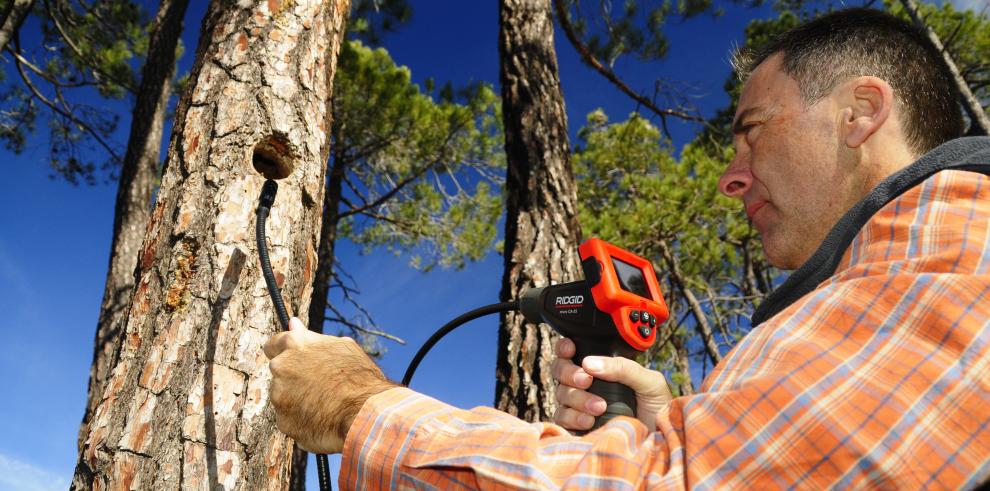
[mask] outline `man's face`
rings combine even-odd
[[[804,105],[797,82],[780,69],[781,54],[776,54],[760,64],[746,83],[741,95],[733,126],[733,139],[736,155],[720,179],[719,188],[723,194],[743,200],[746,213],[761,236],[765,253],[773,265],[785,269],[796,269],[810,257],[836,222],[864,193],[863,184],[856,182],[855,155],[841,141],[839,107],[833,92],[809,107]]]

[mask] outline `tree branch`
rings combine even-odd
[[[919,16],[918,5],[914,0],[901,0],[905,9],[916,25],[925,31],[930,42],[940,52],[956,83],[959,91],[962,104],[971,121],[970,135],[990,135],[990,120],[979,101],[972,93],[954,61],[940,41],[938,36],[927,22]]]
[[[33,6],[34,0],[15,0],[9,5],[2,24],[0,27],[0,52],[6,47],[17,32]]]
[[[111,158],[119,162],[121,157],[113,149],[91,126],[77,118],[71,111],[59,107],[42,94],[30,79],[24,68],[22,61],[23,59],[18,51],[14,51],[8,45],[7,49],[15,58],[15,64],[22,79],[30,90],[34,97],[50,108],[51,110],[65,118],[77,126],[77,128],[89,134],[110,154]],[[15,47],[20,48],[16,46],[18,44],[15,37]]]
[[[634,91],[620,79],[613,71],[602,64],[578,37],[571,22],[563,0],[554,0],[554,3],[558,21],[566,36],[572,45],[578,52],[585,63],[598,72],[624,93],[640,104],[649,109],[659,116],[665,129],[666,127],[666,117],[671,116],[690,121],[705,122],[704,118],[698,115],[693,115],[686,112],[672,109],[663,109],[656,106],[654,102]]]
[[[711,327],[699,302],[692,291],[688,288],[686,284],[678,262],[667,245],[666,241],[660,240],[659,244],[662,254],[669,267],[669,272],[671,280],[675,284],[687,301],[696,320],[696,327],[701,335],[707,352],[714,364],[718,364],[722,357],[718,350]]]
[[[62,26],[56,13],[52,8],[49,1],[45,0],[45,5],[53,24],[67,45],[79,58],[87,63],[94,73],[102,76],[131,93],[136,95],[136,89],[132,84],[122,81],[98,68],[98,63],[93,62],[89,57],[82,52]]]

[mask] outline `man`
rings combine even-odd
[[[874,10],[854,9],[831,14],[789,32],[739,68],[748,75],[733,125],[735,156],[718,185],[723,193],[741,199],[772,263],[784,269],[801,268],[755,313],[753,330],[726,356],[696,395],[672,399],[663,376],[622,358],[587,357],[580,368],[571,363],[573,343],[560,341],[553,374],[559,382],[557,424],[528,424],[491,409],[459,410],[390,383],[351,341],[311,334],[296,320],[292,332],[275,336],[265,347],[273,373],[272,396],[281,429],[313,452],[344,452],[340,483],[351,488],[741,488],[971,488],[990,477],[990,301],[980,301],[990,290],[990,179],[990,139],[956,139],[963,127],[951,80],[937,52],[911,26]],[[571,436],[563,428],[588,428],[604,402],[584,390],[594,377],[621,382],[638,392],[639,419],[618,418],[584,437]]]

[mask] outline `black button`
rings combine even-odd
[[[651,316],[649,320],[649,324],[652,328],[653,327],[656,325],[657,320],[655,316]]]
[[[639,322],[640,320],[640,312],[635,310],[634,310],[632,311],[631,311],[629,316],[631,321],[634,322]]]
[[[651,333],[651,329],[648,327],[644,325],[640,326],[639,326],[638,330],[642,337],[647,338],[649,337]]]
[[[651,320],[651,316],[647,311],[643,311],[641,315],[641,318],[643,322],[649,322],[650,318]]]

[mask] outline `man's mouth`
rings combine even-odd
[[[746,213],[749,219],[752,220],[754,216],[761,208],[765,206],[769,202],[761,200],[762,201],[757,201],[753,203],[746,206]]]

